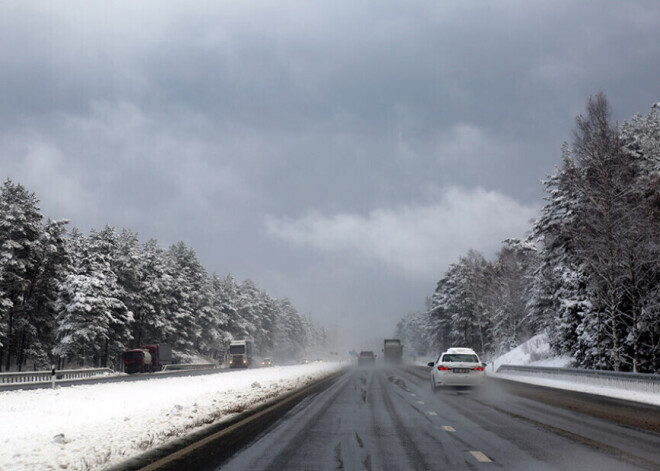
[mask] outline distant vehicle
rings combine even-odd
[[[435,391],[440,387],[447,386],[476,387],[482,385],[485,380],[485,373],[484,368],[486,364],[481,362],[478,356],[474,350],[467,348],[450,348],[439,356],[436,362],[431,362],[427,365],[432,368],[431,373],[431,382],[432,390]]]
[[[147,372],[161,371],[165,365],[173,363],[172,350],[168,344],[154,344],[141,346],[137,349],[128,350],[123,353],[124,371],[130,374],[140,372],[142,373]]]
[[[402,359],[403,351],[403,347],[399,339],[385,339],[383,351],[386,362],[391,363],[401,363]]]
[[[301,363],[304,364],[309,364],[310,362],[310,360],[308,359],[303,359]]]
[[[230,342],[229,353],[229,364],[230,368],[248,368],[252,363],[252,340],[235,340]]]
[[[141,372],[139,373],[151,372],[153,371],[151,363],[152,363],[152,359],[148,350],[138,349],[131,349],[133,350],[128,350],[123,353],[124,372],[131,374]]]
[[[358,360],[358,366],[371,366],[375,365],[375,361],[376,355],[371,351],[362,351],[359,353]]]
[[[273,360],[269,358],[264,358],[262,361],[262,366],[273,366]]]

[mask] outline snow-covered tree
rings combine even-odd
[[[29,296],[26,301],[26,317],[19,339],[17,361],[19,371],[28,360],[32,360],[35,369],[47,367],[53,363],[52,350],[55,344],[55,334],[57,327],[57,301],[63,283],[71,268],[71,258],[66,245],[66,221],[53,221],[49,219],[44,226],[38,246],[37,260],[38,260],[36,276],[33,278]]]
[[[658,207],[657,174],[659,148],[658,139],[659,130],[657,112],[653,110],[648,117],[638,116],[620,129],[609,120],[609,108],[604,95],[600,94],[588,102],[586,116],[578,116],[573,145],[564,147],[562,165],[546,183],[548,201],[534,229],[534,236],[540,246],[541,263],[537,272],[530,307],[537,316],[543,317],[558,350],[571,353],[579,366],[602,368],[641,370],[646,342],[642,339],[652,337],[655,333],[645,334],[652,324],[654,300],[652,293],[659,280]],[[644,367],[651,371],[658,368],[651,363]]]
[[[273,334],[273,355],[282,360],[292,360],[299,356],[305,349],[304,340],[305,336],[302,319],[300,315],[292,304],[287,298],[277,301],[277,311],[276,321]]]
[[[78,233],[74,233],[71,241],[75,251],[74,266],[73,272],[67,276],[62,286],[59,303],[60,307],[58,318],[57,344],[52,352],[62,359],[98,366],[107,366],[113,362],[125,348],[130,336],[130,324],[134,317],[120,298],[122,293],[111,265],[111,261],[115,240],[114,229],[107,227],[100,232],[92,231],[88,239]]]
[[[173,334],[166,340],[183,351],[194,351],[200,347],[201,329],[199,317],[208,315],[205,304],[206,296],[205,291],[208,287],[208,274],[197,258],[196,252],[182,241],[171,246],[167,252],[167,272],[173,281],[169,285],[168,302],[167,311],[174,328]]]
[[[231,338],[253,338],[258,354],[280,353],[289,358],[307,349],[325,345],[327,333],[324,328],[299,315],[289,300],[276,300],[249,279],[239,284],[232,276],[209,276],[193,249],[180,242],[164,250],[154,238],[141,245],[137,234],[125,229],[119,232],[109,225],[86,236],[75,228],[67,235],[65,229],[66,221],[48,221],[43,225],[36,197],[20,185],[7,180],[0,193],[0,368],[23,367],[29,360],[36,369],[51,363],[110,366],[121,360],[122,350],[150,343],[169,343],[180,353],[202,353],[222,360]]]
[[[495,351],[508,351],[528,339],[535,331],[535,325],[527,313],[527,300],[530,295],[533,276],[538,263],[536,246],[516,240],[508,240],[497,256],[496,260],[485,272],[486,283],[485,302],[487,315],[492,319],[492,335]]]
[[[16,359],[16,355],[24,342],[23,335],[29,335],[30,325],[30,310],[29,303],[38,274],[43,230],[41,221],[42,217],[38,205],[38,200],[34,194],[27,191],[22,185],[13,183],[9,178],[4,183],[0,192],[0,371],[4,360],[4,367],[8,370]],[[21,358],[18,363],[23,363]]]

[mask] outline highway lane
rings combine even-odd
[[[633,428],[513,394],[496,382],[490,382],[480,391],[454,391],[431,392],[426,372],[413,368],[352,369],[327,389],[306,399],[218,469],[224,470],[339,469],[370,470],[491,469],[520,470],[617,470],[660,469],[660,434]]]

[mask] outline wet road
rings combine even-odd
[[[496,382],[489,382],[481,391],[443,391],[432,394],[426,372],[418,368],[352,369],[327,389],[306,399],[222,466],[221,470],[308,470],[336,469],[359,470],[476,470],[480,469],[531,470],[579,470],[616,471],[660,468],[660,434],[635,429],[512,394]]]

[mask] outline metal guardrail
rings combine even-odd
[[[48,382],[52,381],[53,370],[45,371],[17,372],[0,373],[0,384],[34,383],[37,382]],[[84,369],[62,370],[55,370],[55,379],[60,380],[82,379],[105,374],[114,374],[113,370],[109,368],[88,368]]]
[[[53,378],[53,370],[47,370],[43,371],[11,372],[0,373],[0,385],[4,385],[28,383],[43,383],[52,382]],[[68,380],[85,379],[106,374],[114,374],[118,373],[109,368],[86,368],[82,369],[54,370],[55,380],[60,381]],[[164,366],[162,371],[195,370],[218,368],[216,364],[172,364]]]
[[[206,363],[201,364],[170,364],[164,365],[162,370],[163,372],[167,371],[186,370],[212,369],[219,367],[215,364]]]
[[[575,368],[541,367],[514,365],[502,365],[497,370],[497,374],[502,374],[568,381],[578,384],[584,384],[650,393],[660,393],[660,374],[649,374],[611,371],[605,370],[591,370]]]

